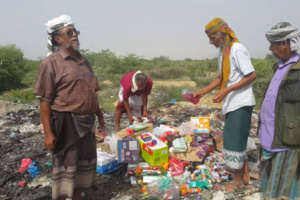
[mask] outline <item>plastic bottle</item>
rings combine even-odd
[[[202,192],[201,188],[189,188],[188,191],[189,194],[201,193]]]
[[[194,104],[195,104],[195,105],[199,103],[200,99],[200,97],[198,96],[194,97],[193,92],[192,92],[187,89],[183,89],[182,91],[181,89],[181,93],[182,97]]]

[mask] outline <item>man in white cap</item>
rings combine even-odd
[[[129,118],[129,123],[132,124],[135,116],[141,123],[143,117],[148,117],[147,107],[148,101],[148,95],[150,95],[152,88],[152,84],[153,86],[152,80],[140,71],[136,72],[130,72],[126,74],[121,78],[120,83],[120,88],[118,97],[118,101],[116,109],[116,124],[115,129],[119,131],[120,121],[121,117],[123,113],[127,113]]]
[[[96,92],[99,88],[98,81],[94,75],[90,64],[79,52],[79,41],[78,39],[79,31],[75,29],[74,24],[69,16],[63,15],[46,22],[48,36],[48,44],[49,54],[42,62],[39,69],[39,76],[33,93],[40,99],[40,112],[41,118],[44,128],[44,144],[47,149],[53,151],[52,194],[52,199],[62,199],[66,198],[81,199],[81,191],[92,186],[96,180],[96,148],[94,130],[95,113],[97,115],[100,126],[104,128],[104,121],[102,112],[99,106]]]
[[[272,27],[266,34],[267,39],[270,43],[270,49],[274,56],[278,58],[278,62],[273,66],[274,74],[266,92],[260,111],[260,117],[259,136],[262,149],[262,171],[261,175],[262,189],[265,199],[299,199],[300,183],[300,118],[300,69],[299,52],[300,31],[288,22],[281,22]]]

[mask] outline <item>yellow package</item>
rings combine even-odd
[[[209,122],[210,118],[208,117],[191,117],[190,119],[196,126],[195,132],[198,133],[210,133],[210,120]]]

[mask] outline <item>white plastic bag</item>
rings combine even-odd
[[[159,137],[163,135],[164,134],[164,130],[158,127],[155,127],[153,130],[153,134],[157,137]]]
[[[113,154],[117,156],[118,154],[118,149],[117,145],[118,141],[118,136],[114,134],[111,135],[113,136],[106,136],[104,139],[104,143],[108,143],[110,147],[110,149],[112,153]]]
[[[180,135],[189,135],[193,134],[196,128],[196,126],[193,122],[189,121],[187,122],[183,122],[178,128]]]
[[[255,140],[250,137],[248,137],[247,147],[247,151],[252,151],[257,149],[257,147],[255,143]]]

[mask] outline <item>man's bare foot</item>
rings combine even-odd
[[[243,185],[244,187],[243,183],[239,183],[237,186],[234,182],[230,183],[225,184],[225,193],[239,193],[243,192]]]
[[[250,177],[249,174],[247,175],[244,174],[243,176],[243,180],[244,188],[249,189],[250,189],[254,186],[252,186],[252,182]]]

